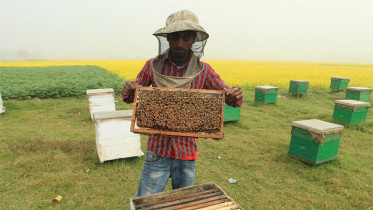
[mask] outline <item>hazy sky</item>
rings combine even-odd
[[[20,51],[29,51],[31,56],[36,54],[40,57],[47,59],[146,59],[156,56],[158,48],[158,41],[152,34],[158,29],[165,26],[166,19],[171,13],[184,9],[194,12],[198,17],[201,25],[210,34],[205,51],[205,59],[284,61],[350,62],[373,63],[373,0],[232,0],[228,1],[208,0],[191,0],[187,1],[175,0],[105,0],[0,0],[0,56]]]

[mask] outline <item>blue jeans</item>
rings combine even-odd
[[[195,160],[181,160],[170,158],[166,158],[159,155],[151,151],[147,151],[144,164],[139,186],[137,196],[149,195],[161,192],[163,191],[168,181],[168,177],[172,179],[172,188],[176,189],[194,185],[195,171]]]

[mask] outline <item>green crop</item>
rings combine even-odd
[[[96,66],[57,66],[52,67],[0,67],[0,91],[3,99],[29,99],[37,97],[42,98],[79,97],[85,96],[87,89],[113,88],[118,95],[121,92],[124,82],[120,77]]]

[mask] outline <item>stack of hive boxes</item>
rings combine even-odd
[[[124,110],[116,111],[115,104],[115,94],[113,88],[108,88],[106,89],[92,89],[86,91],[87,97],[89,101],[89,107],[92,119],[95,123],[96,137],[96,144],[98,156],[101,163],[105,161],[138,156],[138,157],[143,155],[141,148],[140,135],[131,132],[130,129],[131,124],[132,110]]]
[[[131,121],[132,115],[132,110],[119,110],[121,111],[98,112],[94,113],[94,117],[96,133],[96,141],[97,151],[101,164],[105,161],[109,160],[132,157],[137,156],[139,157],[145,154],[141,150],[141,146],[140,135],[130,132]]]
[[[111,87],[106,89],[95,89],[87,90],[86,93],[87,97],[89,101],[89,107],[91,114],[91,119],[93,119],[93,113],[97,112],[114,111],[116,110],[114,96],[115,96],[114,91]]]

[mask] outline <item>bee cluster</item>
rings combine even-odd
[[[215,97],[206,93],[187,91],[175,91],[156,89],[152,89],[138,97],[138,106],[136,110],[137,124],[140,127],[145,127],[159,129],[167,129],[176,132],[194,132],[217,133],[220,131],[222,114],[222,96]]]

